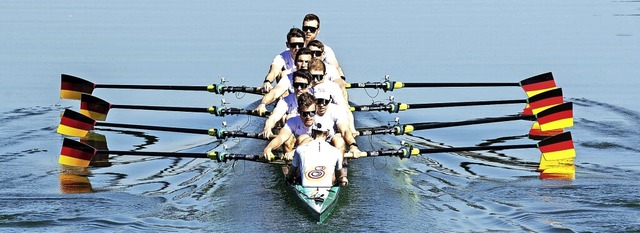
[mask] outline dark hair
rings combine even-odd
[[[318,22],[318,28],[320,28],[320,20],[318,16],[312,13],[305,15],[303,21],[303,25],[305,21],[312,21],[314,20]]]
[[[318,70],[322,70],[324,74],[326,71],[326,66],[322,60],[320,58],[316,57],[311,60],[309,64],[309,69]]]
[[[292,76],[294,81],[296,77],[301,77],[307,80],[308,83],[311,84],[312,78],[312,77],[309,71],[305,69],[302,69],[295,71]]]
[[[301,112],[306,108],[310,106],[315,105],[316,101],[315,97],[311,94],[308,92],[303,93],[297,97],[298,108],[298,112]]]
[[[324,45],[321,41],[317,40],[314,40],[310,42],[307,45],[307,47],[314,46],[320,48],[324,53]]]
[[[293,37],[298,37],[305,38],[305,34],[301,29],[297,28],[293,27],[295,28],[291,28],[289,32],[287,34],[287,42],[290,42],[290,39]]]
[[[296,55],[295,60],[296,61],[298,61],[298,58],[302,55],[308,55],[312,56],[312,51],[309,49],[305,47],[306,48],[303,48],[299,49]]]

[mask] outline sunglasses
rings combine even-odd
[[[319,50],[315,51],[312,51],[312,53],[313,57],[317,57],[322,56],[322,54],[323,52]]]
[[[316,114],[315,110],[311,111],[304,111],[299,114],[303,117],[314,117]]]
[[[303,28],[302,28],[304,32],[310,31],[308,32],[314,33],[316,32],[318,28],[309,26],[303,26]]]
[[[308,87],[310,85],[307,83],[293,83],[293,87],[296,89],[299,88],[304,89]]]
[[[302,42],[292,42],[294,43],[289,43],[289,47],[292,48],[299,49],[304,47],[304,43]]]
[[[330,102],[330,100],[324,99],[316,99],[316,103],[319,105],[328,105]]]
[[[316,75],[312,74],[312,76],[311,74],[312,78],[318,81],[320,81],[324,78],[324,74],[318,74]]]

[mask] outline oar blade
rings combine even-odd
[[[574,180],[575,178],[575,165],[571,164],[572,165],[562,165],[551,167],[546,169],[541,172],[539,177],[540,179],[551,180]]]
[[[564,103],[563,95],[561,87],[555,89],[551,89],[528,98],[528,107],[532,115],[537,114],[551,107]],[[527,111],[525,108],[525,112]]]
[[[60,98],[65,99],[72,99],[81,100],[81,94],[84,93],[91,94],[95,88],[95,84],[91,82],[78,77],[66,74],[61,74],[61,85]]]
[[[80,112],[85,115],[95,120],[100,121],[105,121],[108,113],[112,105],[108,102],[104,100],[89,94],[84,94],[84,92],[81,96],[81,108]]]
[[[93,132],[89,132],[85,137],[80,138],[80,142],[81,142],[99,150],[108,150],[107,140],[104,135]],[[92,159],[90,163],[90,167],[107,167],[111,166],[111,162],[109,160],[109,154],[95,154]]]
[[[560,160],[573,159],[576,155],[573,141],[570,132],[566,132],[543,140],[537,144],[537,145],[542,154],[543,159],[549,161],[556,160]]]
[[[89,131],[93,129],[95,122],[96,121],[92,119],[79,113],[69,109],[66,109],[63,114],[61,121],[57,129],[57,132],[64,135],[78,137],[85,137]]]
[[[539,123],[541,131],[547,131],[560,129],[567,128],[573,126],[574,122],[573,117],[573,105],[570,101],[569,102],[554,106],[545,110],[546,111],[541,112],[536,115],[537,121]]]
[[[540,74],[520,81],[520,87],[525,91],[526,95],[530,97],[548,90],[554,89],[557,87],[551,72]]]
[[[90,146],[80,142],[71,139],[65,138],[62,147],[59,159],[59,164],[71,166],[88,167],[93,156],[96,154],[97,150]]]

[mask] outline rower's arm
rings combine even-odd
[[[263,129],[263,135],[267,136],[267,137],[271,135],[264,135],[266,134],[270,134],[271,131],[277,122],[283,118],[286,113],[287,108],[286,107],[286,106],[282,106],[280,102],[278,102],[278,103],[270,115],[265,122],[265,125]],[[286,103],[282,103],[284,104],[286,105]]]
[[[340,132],[342,135],[345,141],[345,145],[348,146],[352,144],[356,143],[355,137],[354,137],[349,128],[348,123],[343,120],[344,121],[341,121],[337,122],[337,127]]]
[[[270,68],[264,80],[266,84],[266,81],[272,83],[276,81],[276,78],[281,71],[283,67],[279,64],[275,64],[273,62],[270,66]]]
[[[273,153],[272,152],[273,149],[281,146],[288,138],[292,136],[292,132],[289,127],[283,127],[279,132],[277,136],[264,148],[263,154]]]
[[[284,91],[288,91],[288,87],[280,82],[278,82],[278,84],[272,89],[262,98],[261,105],[266,105],[270,104],[275,101],[275,99],[281,96],[286,92]],[[286,78],[288,77],[283,77]]]

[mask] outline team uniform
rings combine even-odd
[[[342,159],[341,152],[330,144],[322,140],[313,140],[311,142],[296,148],[291,165],[299,169],[303,187],[329,187],[333,185],[333,178],[336,170],[342,169]]]
[[[302,134],[306,134],[310,135],[311,131],[311,127],[309,127],[305,126],[302,120],[300,115],[287,119],[283,128],[283,129],[288,128],[293,134],[296,138]]]
[[[293,69],[295,69],[295,62],[291,55],[291,53],[289,49],[288,49],[275,56],[272,62],[272,65],[278,65],[278,67],[282,67],[281,70],[283,73],[283,75],[288,75],[288,74],[293,72]]]
[[[330,125],[330,130],[329,137],[327,137],[327,140],[330,141],[337,131],[337,126],[339,123],[343,123],[347,124],[347,118],[346,113],[341,107],[331,103],[327,107],[327,111],[321,117],[318,113],[315,117],[316,120],[324,122],[328,122],[332,125]]]
[[[285,114],[282,116],[278,116],[276,117],[281,118],[286,115],[287,117],[288,118],[293,117],[299,115],[297,109],[298,107],[297,98],[295,94],[290,94],[280,99],[277,103],[273,111],[271,112],[275,112],[279,110]]]

